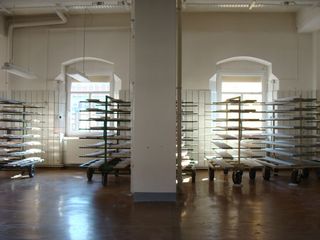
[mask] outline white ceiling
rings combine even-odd
[[[0,3],[0,10],[7,15],[15,14],[16,15],[25,15],[46,14],[53,13],[58,7],[71,14],[83,13],[85,8],[91,13],[114,13],[129,12],[132,0],[2,0]],[[183,11],[212,12],[288,12],[296,12],[305,7],[320,7],[320,0],[183,0]],[[252,6],[251,10],[248,6]]]

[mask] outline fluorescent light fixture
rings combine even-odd
[[[107,9],[118,8],[123,7],[118,5],[113,4],[115,5],[107,4],[109,5],[106,4],[102,5],[77,5],[71,6],[68,8],[75,9]]]
[[[11,63],[5,62],[3,66],[2,67],[3,70],[5,70],[10,73],[21,77],[23,78],[30,79],[36,79],[37,77],[36,75],[30,72],[29,71],[22,68]]]
[[[82,82],[90,82],[90,81],[87,76],[83,73],[80,72],[76,70],[71,70],[71,72],[68,72],[67,75],[68,76],[72,78],[77,81]]]
[[[250,4],[243,4],[239,3],[241,4],[222,4],[212,5],[213,7],[224,8],[249,8],[251,10],[253,8],[261,8],[265,6],[264,4],[260,4],[256,3],[254,5]]]
[[[111,2],[101,1],[93,2],[92,4],[74,5],[68,7],[68,8],[75,9],[108,9],[117,8],[130,7],[130,3],[129,1],[119,0],[117,1]]]

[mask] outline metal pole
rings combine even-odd
[[[177,82],[176,89],[177,93],[176,112],[176,125],[177,129],[176,131],[177,137],[176,135],[177,149],[177,180],[178,184],[177,185],[177,189],[178,193],[182,193],[182,157],[181,153],[182,143],[182,134],[181,130],[182,126],[181,120],[182,120],[181,110],[182,106],[182,55],[182,38],[181,17],[182,5],[181,0],[178,0],[177,9],[177,64]]]
[[[239,97],[238,108],[239,113],[238,114],[238,129],[239,127],[238,132],[238,166],[240,169],[241,153],[241,147],[242,129],[241,112],[241,97]]]

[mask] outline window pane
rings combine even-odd
[[[71,85],[71,92],[109,92],[110,90],[110,83],[108,82],[72,82]]]
[[[241,95],[239,94],[231,94],[227,93],[229,94],[222,93],[221,96],[221,101],[224,101],[230,98],[237,97]]]
[[[92,93],[90,98],[93,99],[97,99],[101,101],[105,101],[106,99],[106,95],[109,95],[109,92],[105,92],[107,93]]]
[[[71,114],[70,121],[70,130],[73,132],[79,131],[79,128],[87,128],[88,126],[88,122],[82,121],[78,121],[82,118],[83,119],[88,118],[88,113],[81,113],[81,116],[80,114],[80,110],[86,108],[85,104],[81,103],[81,101],[85,101],[88,97],[89,99],[89,94],[83,93],[85,94],[74,94],[74,93],[70,95],[70,116]]]
[[[256,100],[258,102],[262,102],[262,94],[243,94],[243,99],[246,100]]]
[[[248,93],[262,92],[262,83],[260,82],[222,82],[222,92],[226,92],[243,93],[245,92]]]

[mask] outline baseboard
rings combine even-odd
[[[134,202],[176,202],[176,193],[174,192],[162,192],[158,193],[158,192],[153,193],[147,192],[134,192],[133,195]]]

